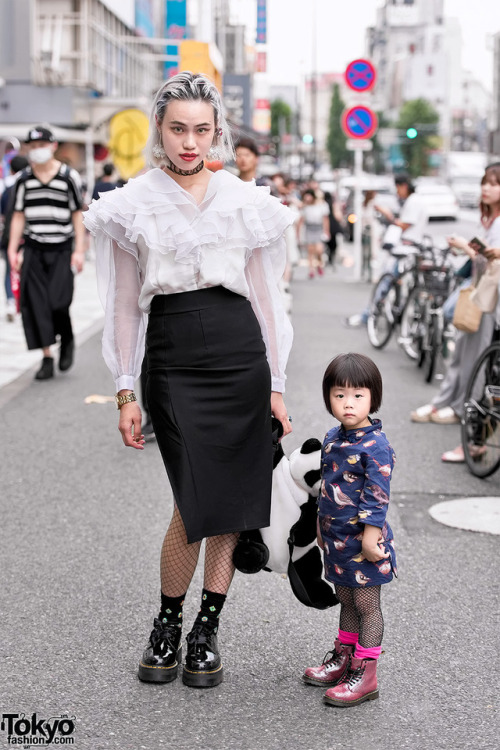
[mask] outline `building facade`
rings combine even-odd
[[[429,101],[439,113],[440,119],[439,127],[444,149],[485,149],[486,122],[490,103],[489,97],[483,86],[462,68],[461,54],[462,38],[458,18],[445,18],[443,12],[444,0],[387,0],[377,12],[376,25],[367,29],[367,54],[377,67],[377,84],[375,90],[375,109],[386,112],[388,119],[396,121],[400,107],[408,100],[423,98]]]

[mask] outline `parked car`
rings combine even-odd
[[[475,176],[471,177],[464,176],[456,178],[451,185],[452,189],[457,197],[460,206],[466,208],[478,208],[481,198],[480,178]]]
[[[418,180],[416,187],[416,193],[422,197],[427,209],[429,219],[443,219],[457,220],[460,208],[457,197],[451,188],[444,183],[437,182],[432,180]]]

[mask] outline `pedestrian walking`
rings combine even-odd
[[[328,207],[329,229],[329,236],[330,238],[327,243],[328,261],[330,265],[334,266],[337,249],[337,235],[343,233],[343,219],[341,209],[335,195],[329,192],[324,192],[324,199]]]
[[[139,679],[149,682],[169,682],[177,676],[181,653],[182,612],[184,599],[196,567],[202,539],[206,539],[204,581],[200,611],[188,635],[182,682],[193,687],[212,687],[222,682],[223,670],[217,639],[219,618],[234,572],[232,557],[240,531],[269,526],[272,471],[271,414],[281,421],[285,434],[292,432],[284,402],[285,367],[292,340],[292,329],[283,310],[278,285],[286,260],[283,233],[292,220],[289,210],[269,195],[268,189],[246,183],[223,170],[211,174],[204,166],[204,158],[232,159],[233,146],[216,85],[203,75],[183,71],[163,84],[155,96],[151,115],[148,153],[153,169],[120,189],[103,195],[86,213],[85,224],[96,237],[96,259],[99,284],[106,306],[103,354],[115,378],[123,444],[142,450],[141,414],[132,389],[141,369],[145,328],[148,369],[147,399],[157,440],[174,495],[174,511],[161,551],[161,608],[139,666]]]
[[[9,241],[10,227],[13,212],[14,190],[13,188],[18,175],[22,170],[28,166],[28,162],[26,158],[17,154],[11,159],[10,166],[11,174],[5,180],[5,188],[0,200],[0,210],[3,222],[3,227],[0,245],[1,245],[1,252],[4,257],[6,262],[4,284],[6,296],[7,308],[7,322],[14,322],[17,311],[17,305],[14,293],[12,288],[11,273],[11,269],[8,257],[7,250]]]
[[[386,520],[390,491],[390,481],[394,463],[394,452],[383,431],[381,421],[368,416],[379,411],[382,398],[382,379],[378,369],[371,359],[361,354],[339,354],[327,367],[323,380],[323,396],[327,411],[341,423],[325,435],[322,452],[322,478],[318,512],[318,541],[323,550],[325,578],[333,583],[341,605],[339,629],[333,650],[328,652],[321,666],[307,668],[303,676],[305,683],[327,687],[323,702],[335,706],[350,706],[378,698],[377,661],[380,656],[384,625],[380,602],[381,585],[390,582],[397,570],[392,530]]]
[[[43,362],[35,376],[35,380],[46,380],[54,377],[54,365],[51,347],[60,337],[59,369],[64,372],[72,366],[74,357],[74,339],[69,309],[72,301],[74,284],[73,273],[83,270],[85,254],[85,236],[81,212],[82,202],[79,173],[54,158],[58,144],[50,128],[36,127],[29,131],[27,139],[29,166],[22,172],[14,186],[14,210],[11,222],[8,249],[9,261],[14,272],[21,269],[20,302],[23,325],[28,349],[43,349]],[[22,253],[17,252],[23,238],[24,242]]]
[[[303,192],[302,197],[303,204],[301,211],[301,217],[298,224],[298,232],[300,233],[302,225],[304,228],[304,243],[307,247],[309,270],[309,278],[314,278],[316,270],[319,276],[324,274],[324,263],[323,258],[324,250],[324,246],[323,242],[329,241],[329,212],[327,204],[323,199],[317,198],[314,189],[308,188]]]

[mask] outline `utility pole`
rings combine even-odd
[[[311,105],[312,133],[313,137],[312,152],[312,157],[313,175],[316,168],[317,152],[317,85],[318,87],[317,77],[317,0],[313,0],[313,5],[312,22],[313,26],[312,31],[312,65],[313,69],[311,87]]]

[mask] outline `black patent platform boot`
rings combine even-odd
[[[182,659],[182,646],[180,648],[181,630],[179,626],[155,618],[153,630],[139,665],[138,676],[141,681],[159,683],[168,683],[177,677],[179,664]]]
[[[187,644],[187,653],[183,673],[183,683],[188,686],[202,688],[214,687],[223,681],[223,669],[217,643],[216,629],[209,626],[204,623],[196,623],[186,638]]]

